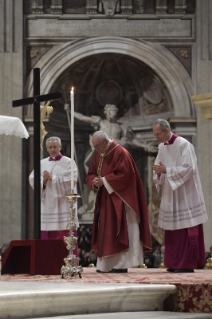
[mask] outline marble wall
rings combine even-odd
[[[18,99],[22,98],[23,86],[23,65],[22,61],[23,49],[23,29],[22,0],[13,1],[8,0],[6,1],[0,1],[0,19],[2,28],[0,34],[0,68],[1,72],[0,83],[0,97],[1,95],[0,112],[1,115],[14,116],[22,119],[22,108],[12,108],[12,100]],[[0,245],[9,242],[13,239],[21,239],[22,209],[22,138],[3,135],[0,135],[1,144],[0,147],[0,230]]]

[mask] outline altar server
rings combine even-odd
[[[46,140],[47,153],[48,152],[50,157],[41,160],[41,239],[63,239],[63,236],[68,236],[68,231],[66,228],[67,224],[70,219],[69,210],[70,205],[65,195],[71,192],[71,159],[61,154],[60,151],[62,147],[60,138],[56,137],[51,137]],[[77,181],[78,171],[74,161],[74,193],[77,193]],[[34,187],[34,172],[33,170],[29,177],[29,181],[32,187]],[[79,225],[77,215],[77,210],[75,216],[75,221],[78,228]]]
[[[193,272],[195,268],[202,268],[205,264],[205,253],[203,231],[203,223],[208,220],[202,189],[197,164],[197,160],[193,145],[186,139],[172,133],[168,122],[163,119],[158,119],[153,126],[153,132],[156,138],[160,143],[157,157],[153,166],[153,180],[158,191],[162,185],[162,194],[159,215],[158,226],[165,230],[165,265],[168,271],[178,273]]]

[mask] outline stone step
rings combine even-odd
[[[151,311],[147,312],[126,312],[112,313],[100,314],[102,313],[95,314],[79,315],[63,316],[51,317],[51,319],[130,319],[182,319],[212,319],[212,314],[208,314],[186,313],[172,312],[156,311]],[[48,319],[48,317],[43,317],[39,319]],[[28,318],[31,319],[37,319],[35,318]]]
[[[73,282],[55,282],[21,281],[17,282],[11,281],[0,281],[0,319],[11,318],[47,318],[55,316],[80,315],[87,314],[104,313],[100,316],[104,316],[108,313],[118,312],[163,311],[163,301],[171,294],[176,292],[176,286],[163,284],[117,284],[83,283],[75,283],[73,278]],[[96,318],[100,318],[99,315],[95,315]]]

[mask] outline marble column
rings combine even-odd
[[[12,104],[13,100],[22,98],[23,90],[23,9],[23,0],[8,0],[6,1],[0,1],[0,19],[2,28],[0,34],[0,68],[1,72],[0,83],[0,97],[1,95],[0,112],[1,115],[15,116],[22,119],[22,107],[13,109]],[[22,146],[23,140],[17,137],[2,135],[0,137],[2,143],[0,146],[0,218],[0,246],[4,243],[9,242],[13,239],[21,239],[22,203]]]
[[[196,57],[196,83],[193,84],[196,86],[196,95],[210,93],[212,93],[212,40],[211,36],[212,26],[211,20],[212,10],[212,2],[208,0],[203,1],[197,0],[196,5]],[[207,210],[209,218],[208,222],[204,224],[205,244],[205,248],[207,251],[212,244],[212,198],[211,194],[212,184],[212,166],[211,162],[212,154],[212,145],[211,141],[212,131],[212,121],[200,118],[200,108],[196,106],[197,116],[197,151],[198,163],[205,201],[206,201]]]

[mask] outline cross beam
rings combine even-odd
[[[41,219],[41,207],[40,174],[41,174],[40,169],[40,102],[59,99],[63,97],[61,92],[43,95],[40,95],[40,68],[33,68],[33,97],[17,100],[13,101],[13,107],[17,107],[25,105],[33,104],[34,124],[34,239],[40,239]]]

